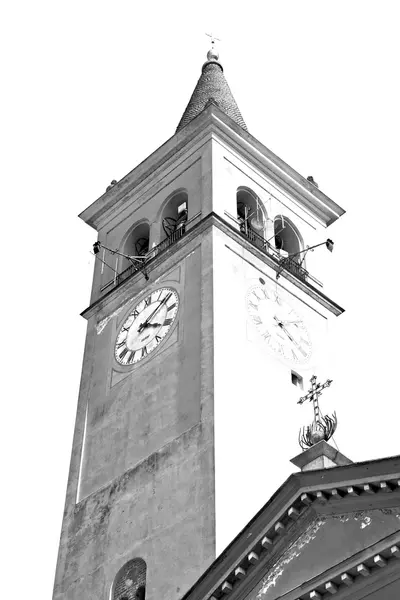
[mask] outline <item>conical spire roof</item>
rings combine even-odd
[[[247,131],[247,127],[234,98],[224,75],[222,65],[218,62],[219,56],[213,47],[207,54],[207,59],[202,68],[202,73],[186,108],[176,130],[178,132],[203,111],[209,101],[213,100],[223,112],[231,118],[241,127]]]

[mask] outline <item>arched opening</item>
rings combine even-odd
[[[125,242],[121,251],[124,254],[128,256],[143,256],[149,251],[149,243],[150,227],[147,222],[143,222],[133,227],[133,228],[126,238]],[[129,259],[121,257],[121,265],[120,272],[129,267],[132,263]]]
[[[247,188],[241,187],[237,189],[237,217],[240,223],[240,230],[245,234],[254,242],[258,240],[258,236],[264,239],[267,219],[265,212],[265,208],[256,194]]]
[[[140,558],[135,558],[135,559],[128,561],[120,570],[117,574],[114,581],[112,593],[112,600],[145,600],[146,576],[146,564],[144,560]]]
[[[293,224],[284,215],[275,216],[274,224],[275,244],[276,249],[280,251],[283,256],[296,254],[298,256],[293,256],[293,260],[299,263],[302,261],[303,256],[298,254],[303,248],[302,240],[299,233]]]
[[[186,191],[182,190],[172,196],[166,204],[162,213],[161,220],[161,231],[160,242],[168,238],[177,239],[184,234],[188,215],[188,196]]]

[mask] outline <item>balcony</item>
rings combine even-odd
[[[141,263],[137,262],[133,263],[119,274],[115,274],[114,278],[101,287],[101,292],[104,293],[118,286],[124,281],[134,274],[144,270],[145,266],[153,259],[175,243],[184,236],[188,228],[187,225],[197,217],[195,217],[184,224],[156,246],[151,249],[143,258],[143,262]]]
[[[270,243],[248,226],[246,227],[243,222],[240,226],[240,231],[252,244],[270,256],[279,263],[281,270],[286,270],[303,281],[306,281],[310,276],[307,270],[303,268],[299,262],[294,258],[289,256],[283,257],[280,254]]]
[[[193,221],[197,220],[201,215],[199,213],[176,230],[160,243],[149,251],[143,258],[143,263],[133,263],[121,273],[116,273],[114,278],[101,287],[101,296],[120,285],[127,279],[140,271],[145,272],[145,267],[151,261],[172,246],[186,234],[191,228]],[[299,279],[304,282],[310,279],[321,285],[318,281],[313,278],[293,257],[288,256],[284,257],[265,239],[249,227],[245,227],[243,223],[240,226],[240,231],[243,236],[247,238],[250,243],[267,255],[273,258],[276,263],[280,266],[280,272],[286,270]]]

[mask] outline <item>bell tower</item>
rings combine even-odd
[[[215,48],[208,53],[199,80],[174,135],[120,181],[116,182],[79,216],[98,232],[95,269],[90,304],[82,313],[88,324],[70,470],[53,599],[134,600],[177,600],[196,582],[228,540],[223,536],[229,519],[231,539],[260,507],[252,503],[252,491],[260,485],[260,474],[267,471],[268,429],[284,422],[287,406],[285,399],[319,361],[330,316],[340,314],[343,310],[323,293],[320,282],[312,275],[312,255],[307,254],[307,246],[318,245],[325,235],[324,229],[345,212],[308,180],[299,175],[249,133],[224,76]],[[246,427],[254,428],[253,448],[241,446],[241,433]],[[262,422],[260,410],[266,402],[270,405],[269,423]]]

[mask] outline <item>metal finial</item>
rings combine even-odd
[[[205,35],[211,38],[211,49],[208,51],[207,56],[207,60],[210,61],[214,60],[218,61],[219,57],[219,53],[218,52],[215,48],[215,41],[221,41],[220,39],[216,37],[211,33],[210,34],[206,33]]]
[[[315,375],[310,378],[311,388],[307,394],[299,399],[298,404],[302,404],[308,400],[313,402],[314,418],[312,424],[300,430],[299,437],[299,443],[302,449],[305,450],[323,440],[328,441],[333,435],[337,427],[337,418],[335,413],[331,416],[321,414],[319,406],[319,397],[324,389],[330,386],[333,381],[328,379],[324,384],[316,384],[317,378]]]

